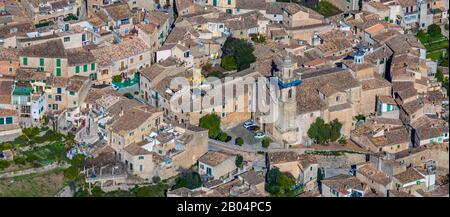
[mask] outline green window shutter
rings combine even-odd
[[[56,59],[56,65],[57,67],[61,67],[61,59]]]
[[[75,73],[79,73],[80,72],[80,68],[81,67],[77,66],[75,68]]]
[[[389,16],[387,16],[383,19],[387,22],[389,21]]]
[[[61,76],[61,68],[57,68],[56,71],[56,76]]]
[[[88,70],[88,65],[84,65],[83,68],[83,72],[87,72]]]
[[[0,118],[0,125],[4,125],[4,118]]]
[[[24,57],[23,60],[23,65],[27,65],[28,64],[28,60],[27,57]]]
[[[228,0],[228,5],[231,5],[231,0]]]
[[[95,63],[92,63],[91,66],[91,71],[94,71],[95,69]]]
[[[13,122],[13,118],[11,117],[6,117],[5,121],[6,119],[6,124],[12,124]]]
[[[387,111],[390,111],[391,109],[391,105],[389,104],[387,104]]]
[[[40,58],[40,66],[44,66],[44,61],[45,63],[44,59],[45,58]]]

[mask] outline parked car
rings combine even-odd
[[[265,133],[261,131],[259,131],[255,133],[254,138],[257,139],[261,139],[265,137]]]
[[[243,126],[245,126],[243,127],[247,129],[251,128],[255,128],[256,126],[255,122],[253,120],[249,120],[245,122],[244,122]]]

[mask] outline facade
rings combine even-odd
[[[50,72],[53,76],[57,77],[61,77],[68,78],[68,59],[66,51],[62,41],[58,39],[43,43],[23,48],[19,53],[20,65],[24,67],[31,68],[37,68],[42,71]]]
[[[209,152],[204,155],[198,159],[198,166],[199,170],[198,171],[200,175],[204,175],[210,179],[218,179],[222,180],[231,178],[233,174],[237,172],[236,162],[236,157],[237,156],[219,152]]]

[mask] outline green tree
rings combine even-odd
[[[295,189],[296,182],[295,181],[294,177],[291,176],[285,173],[280,172],[278,168],[274,168],[268,171],[267,178],[265,188],[267,192],[271,194],[273,196],[294,196],[298,193]]]
[[[74,181],[75,180],[79,177],[80,171],[77,167],[72,166],[70,167],[65,170],[64,171],[64,177],[70,181]]]
[[[199,121],[199,126],[203,128],[208,129],[208,135],[209,137],[214,139],[218,137],[221,131],[220,128],[220,117],[216,114],[210,114],[203,116]]]
[[[273,141],[269,138],[267,137],[266,137],[260,142],[262,143],[262,147],[267,149]]]
[[[176,183],[173,188],[175,189],[179,188],[184,187],[191,189],[194,189],[200,187],[202,184],[201,178],[199,174],[197,172],[191,171],[189,172],[185,172],[178,176],[175,181]]]
[[[320,182],[325,177],[323,172],[323,168],[319,168],[317,171],[317,181]]]
[[[337,119],[333,120],[330,124],[325,123],[323,119],[319,118],[317,118],[315,122],[311,124],[310,128],[309,128],[307,133],[309,138],[311,138],[315,143],[320,144],[325,144],[331,141],[333,142],[339,139],[340,137],[340,131],[342,127],[342,125]]]
[[[235,58],[231,56],[225,56],[221,61],[221,65],[225,70],[232,71],[237,69],[237,66]]]
[[[71,161],[71,165],[77,168],[82,168],[84,166],[85,160],[85,155],[81,154],[77,154],[74,156],[73,157]]]
[[[334,142],[335,141],[339,139],[341,135],[340,133],[341,127],[342,129],[342,124],[336,119],[330,123],[330,141]]]
[[[91,191],[91,196],[96,197],[101,197],[105,195],[105,192],[98,186],[94,186]]]
[[[236,62],[238,72],[239,71],[249,68],[251,63],[255,62],[256,58],[253,53],[254,49],[252,45],[245,40],[244,39],[240,39],[232,38],[231,37],[227,39],[222,48],[223,53],[223,57],[225,57],[229,56],[234,57],[234,58]]]
[[[441,30],[440,26],[436,24],[431,24],[433,25],[428,26],[427,32],[431,37],[440,35],[441,34]]]
[[[9,143],[4,143],[6,144],[1,144],[0,147],[0,151],[9,150],[7,149],[12,149],[13,147],[13,145]]]
[[[239,137],[235,139],[235,145],[243,146],[242,145],[244,144],[244,140],[240,137]]]
[[[435,77],[437,80],[437,81],[442,82],[444,81],[444,76],[442,70],[438,68],[436,72]]]
[[[241,168],[243,167],[243,156],[241,155],[237,155],[235,161],[235,163],[236,167]]]

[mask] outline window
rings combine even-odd
[[[288,98],[291,99],[292,97],[292,89],[289,89],[288,94]]]
[[[184,55],[185,58],[187,58],[191,55],[190,54],[189,52],[185,52]]]
[[[61,76],[61,68],[57,68],[56,71],[56,76]]]
[[[84,65],[83,68],[83,72],[87,72],[88,70],[88,65]]]
[[[132,58],[130,58],[130,64],[133,64],[134,63],[134,59]]]
[[[69,93],[72,97],[73,95],[74,97],[75,93],[74,91],[70,91]]]
[[[4,125],[4,121],[5,123],[4,119],[5,118],[0,117],[0,125]]]
[[[228,5],[231,5],[231,0],[228,0]]]
[[[45,61],[44,58],[40,58],[40,66],[44,66]]]
[[[143,59],[143,55],[140,55],[139,58],[140,61],[144,60]]]
[[[52,97],[52,95],[49,94],[48,97],[50,100]]]
[[[339,101],[340,100],[340,96],[336,96],[336,101]]]
[[[23,60],[23,65],[27,65],[28,64],[28,60],[27,57],[24,57]]]
[[[420,181],[416,181],[416,185],[420,185],[421,182]]]
[[[139,156],[138,158],[139,160],[143,160],[144,158],[144,156]]]
[[[61,59],[56,59],[56,65],[57,67],[61,67]]]
[[[143,165],[140,165],[140,171],[143,171]]]
[[[12,72],[13,70],[12,66],[11,68],[10,66],[8,69],[9,72]]]
[[[61,95],[56,95],[55,97],[55,101],[62,101],[62,99]]]
[[[64,42],[70,42],[70,37],[64,37]]]
[[[61,88],[57,88],[57,93],[60,94],[62,93],[62,89]]]
[[[75,73],[79,73],[80,72],[80,68],[81,67],[77,66],[75,68]]]
[[[6,122],[5,120],[6,124],[12,124],[13,122],[13,118],[11,117],[7,117],[5,118]]]
[[[94,71],[95,69],[95,63],[92,63],[91,66],[91,71]]]

